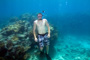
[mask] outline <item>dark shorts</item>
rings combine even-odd
[[[50,43],[48,39],[48,34],[46,33],[44,34],[38,34],[38,42],[40,47],[44,47],[44,44],[45,46],[50,45]]]

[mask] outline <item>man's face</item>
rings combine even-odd
[[[39,20],[42,19],[42,15],[40,14],[38,14],[38,18]]]

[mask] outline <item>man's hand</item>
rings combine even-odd
[[[35,42],[37,42],[37,38],[35,38]]]
[[[48,34],[48,38],[50,38],[50,34]]]

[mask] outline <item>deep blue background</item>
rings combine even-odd
[[[0,0],[0,22],[1,20],[0,24],[3,21],[4,24],[4,21],[8,20],[9,17],[18,16],[19,16],[24,13],[30,13],[35,14],[40,12],[44,10],[45,12],[46,17],[49,22],[58,28],[60,33],[63,34],[78,34],[89,35],[90,33],[90,0]]]

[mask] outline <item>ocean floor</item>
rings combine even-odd
[[[64,38],[59,37],[57,43],[57,45],[56,43],[54,47],[56,52],[56,53],[54,57],[52,57],[52,60],[90,60],[90,37],[84,36],[75,36],[71,35],[67,35],[63,37]]]

